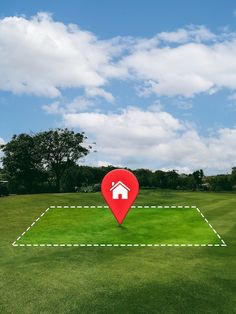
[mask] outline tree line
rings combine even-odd
[[[105,167],[97,167],[83,166],[78,164],[81,158],[85,157],[94,148],[90,145],[85,145],[86,137],[83,133],[79,133],[66,129],[57,129],[33,134],[24,134],[14,135],[8,143],[0,147],[4,154],[2,161],[2,168],[0,168],[0,181],[4,180],[8,181],[9,189],[10,193],[22,194],[27,193],[68,192],[82,191],[86,192],[99,191],[102,178],[115,167],[111,166]],[[182,190],[198,190],[229,191],[236,190],[236,168],[235,166],[230,174],[226,174],[211,176],[205,176],[202,170],[200,169],[190,174],[179,174],[176,170],[168,171],[141,169],[132,170],[139,180],[140,187],[145,188],[177,189]]]

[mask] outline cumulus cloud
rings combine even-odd
[[[162,32],[157,35],[157,38],[160,40],[172,43],[185,43],[189,41],[202,42],[216,39],[217,36],[204,26],[198,26],[190,25],[185,28],[181,28],[176,31],[168,32]]]
[[[121,164],[132,167],[144,167],[170,169],[186,169],[188,166],[188,172],[195,169],[202,168],[208,171],[224,171],[229,169],[236,164],[236,153],[235,149],[236,135],[236,128],[232,129],[227,128],[219,129],[214,136],[208,136],[204,137],[199,135],[196,129],[188,123],[177,119],[167,112],[146,110],[146,112],[138,108],[132,107],[122,111],[121,113],[108,113],[108,114],[88,112],[80,113],[68,113],[63,116],[65,125],[71,127],[78,127],[85,131],[88,135],[96,141],[100,160],[107,160],[108,163]]]
[[[114,100],[114,98],[112,94],[100,88],[93,87],[91,88],[86,88],[86,95],[92,97],[99,96],[103,98],[108,102],[113,102]]]
[[[102,88],[106,82],[106,78],[105,73],[109,71],[115,75],[116,69],[110,69],[112,56],[117,53],[116,43],[107,41],[98,40],[96,36],[89,32],[82,30],[77,26],[73,24],[66,25],[62,23],[55,22],[49,14],[45,13],[40,13],[30,19],[22,17],[7,17],[0,20],[0,68],[1,72],[0,83],[0,90],[10,91],[14,93],[30,93],[41,96],[56,97],[61,94],[60,88],[84,88],[89,94],[98,95],[104,97],[108,100],[112,100],[112,96]]]
[[[151,49],[138,49],[131,54],[123,58],[121,62],[124,67],[129,69],[130,73],[139,80],[146,82],[146,93],[154,93],[160,95],[165,95],[170,96],[181,95],[187,97],[191,97],[202,92],[211,93],[215,92],[219,89],[224,88],[231,90],[236,90],[236,61],[235,57],[236,51],[236,39],[228,41],[219,42],[207,45],[202,43],[189,43],[183,44],[173,47],[166,46],[162,47],[155,47]]]
[[[158,33],[151,38],[121,37],[116,37],[105,40],[100,39],[93,33],[80,29],[78,25],[70,24],[66,25],[55,21],[49,13],[39,13],[30,19],[14,16],[0,19],[0,69],[1,73],[0,82],[0,90],[9,91],[16,93],[26,93],[49,97],[59,97],[65,88],[82,88],[85,94],[90,97],[101,97],[110,102],[114,102],[114,95],[105,89],[114,80],[125,80],[131,84],[143,84],[143,96],[152,93],[159,95],[191,97],[200,93],[213,93],[222,88],[236,90],[236,33],[223,33],[216,35],[204,26],[189,26],[172,31]]]
[[[44,111],[48,114],[58,115],[62,115],[66,113],[74,113],[82,111],[85,111],[90,108],[94,106],[94,104],[91,99],[90,99],[83,97],[79,96],[75,98],[70,102],[68,102],[64,104],[62,102],[58,101],[53,102],[49,104],[47,104],[42,107]]]
[[[59,101],[56,101],[50,104],[43,105],[43,107],[42,107],[44,111],[48,114],[52,114],[56,115],[63,114],[64,112],[64,108],[62,108]]]

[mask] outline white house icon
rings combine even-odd
[[[128,193],[130,190],[123,182],[119,181],[115,184],[116,183],[112,182],[112,186],[110,190],[112,193],[112,198],[115,199],[119,199],[121,195],[121,199],[128,199]]]

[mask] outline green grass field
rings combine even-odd
[[[90,208],[84,207],[80,208],[66,207],[63,208],[59,207],[48,209],[38,219],[35,223],[14,245],[58,245],[103,245],[150,245],[163,245],[167,244],[178,245],[182,245],[186,244],[191,245],[221,245],[222,241],[201,216],[196,208],[133,208],[122,225],[118,226],[111,213],[107,208]]]
[[[235,225],[236,211],[236,195],[232,193],[214,193],[159,191],[141,191],[136,204],[141,205],[196,205],[226,242],[226,247],[106,247],[13,247],[12,243],[49,205],[105,205],[99,193],[89,194],[54,194],[15,196],[0,199],[0,228],[1,232],[0,245],[0,313],[236,313],[235,287],[236,273]],[[54,208],[47,212],[43,218],[18,241],[34,243],[48,241],[93,241],[95,236],[98,243],[107,241],[122,242],[142,242],[146,240],[157,243],[161,242],[171,243],[175,240],[182,244],[191,241],[205,243],[221,243],[204,220],[194,209],[144,209],[133,209],[128,215],[122,227],[118,227],[108,209],[94,209],[82,208],[78,210],[69,208],[65,210]],[[86,223],[77,225],[81,218]],[[98,224],[94,224],[91,220],[93,216]]]

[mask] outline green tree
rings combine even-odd
[[[210,184],[212,190],[215,191],[228,191],[232,190],[231,180],[230,179],[230,175],[218,175],[214,176],[208,177],[208,181]]]
[[[141,187],[151,187],[153,184],[153,172],[151,170],[147,169],[138,169],[133,171],[136,176],[137,176],[139,183]]]
[[[162,188],[166,188],[167,184],[167,182],[166,173],[164,171],[160,170],[156,170],[154,173],[153,177],[154,177],[153,179],[153,183],[155,187]]]
[[[174,170],[170,171],[166,172],[166,173],[167,187],[172,189],[176,189],[179,183],[179,176],[177,172],[175,171],[177,170]]]
[[[191,174],[187,175],[181,175],[180,178],[180,187],[185,190],[195,190],[196,188],[196,182],[193,175]]]
[[[196,183],[196,184],[198,188],[200,184],[201,185],[203,181],[204,173],[202,169],[198,170],[194,172],[192,173],[194,174],[192,174]]]
[[[83,132],[81,133],[76,133],[73,131],[67,129],[58,129],[37,133],[35,137],[35,141],[37,146],[38,153],[41,157],[41,163],[44,168],[49,171],[52,177],[55,182],[56,188],[58,192],[60,191],[61,179],[66,169],[77,163],[79,159],[87,155],[92,147],[90,146],[87,148],[83,147],[82,145],[86,138]]]
[[[235,190],[236,186],[236,167],[233,167],[232,169],[231,176],[231,180],[232,186]]]
[[[38,154],[33,136],[26,134],[21,134],[19,135],[14,135],[11,140],[7,144],[1,145],[1,148],[4,153],[4,157],[2,158],[5,175],[8,180],[10,180],[10,189],[14,192],[20,193],[29,192],[29,193],[33,192],[34,188],[38,183],[38,179],[42,174],[40,167],[40,158]]]

